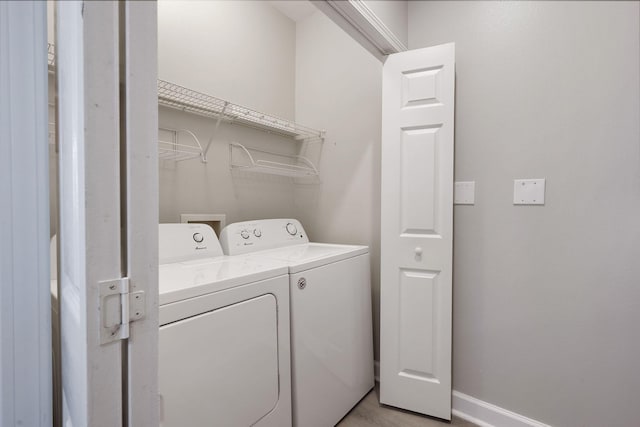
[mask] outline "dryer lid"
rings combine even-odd
[[[287,274],[288,270],[286,265],[282,261],[263,259],[253,259],[246,257],[218,257],[159,265],[159,304],[162,305],[217,292],[238,286],[249,284]]]

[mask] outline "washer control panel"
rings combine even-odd
[[[220,241],[224,253],[228,255],[238,255],[268,249],[299,244],[308,243],[309,241],[304,229],[299,221],[294,219],[268,219],[264,220],[260,220],[240,222],[227,225],[220,234]]]

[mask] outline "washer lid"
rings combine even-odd
[[[267,279],[289,273],[287,267],[283,262],[265,259],[250,259],[246,257],[235,256],[203,259],[159,265],[159,304],[162,305],[187,299],[258,281]]]
[[[257,252],[253,253],[252,256],[258,259],[271,259],[284,262],[289,266],[289,273],[295,273],[350,258],[356,256],[368,253],[368,246],[345,245],[316,243],[307,243],[304,244]]]

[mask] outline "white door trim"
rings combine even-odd
[[[406,51],[407,47],[398,38],[371,9],[363,0],[351,0],[345,1],[327,0],[326,2],[370,41],[382,54],[386,55],[399,52]]]
[[[0,122],[0,199],[0,336],[0,425],[49,426],[52,418],[51,399],[51,331],[49,261],[49,192],[47,78],[47,31],[45,2],[0,2]]]
[[[157,101],[157,2],[122,2],[124,22],[119,23],[124,26],[124,52],[123,59],[125,72],[122,76],[125,88],[123,95],[125,128],[122,148],[125,153],[126,163],[123,173],[126,177],[126,194],[121,195],[126,211],[126,231],[125,236],[127,251],[126,275],[130,278],[130,292],[144,291],[145,295],[145,316],[141,319],[131,323],[126,365],[128,382],[126,396],[127,401],[129,426],[159,426],[158,371],[158,336],[159,330],[158,307],[158,175],[157,134],[158,130]]]
[[[312,3],[323,13],[376,58],[382,62],[388,54],[406,51],[407,47],[362,0],[313,0]]]

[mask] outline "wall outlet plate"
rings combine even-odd
[[[455,182],[454,189],[454,204],[463,205],[473,205],[475,202],[475,181],[468,181],[464,182]]]
[[[545,179],[516,179],[514,182],[514,194],[513,205],[544,205],[545,201]]]

